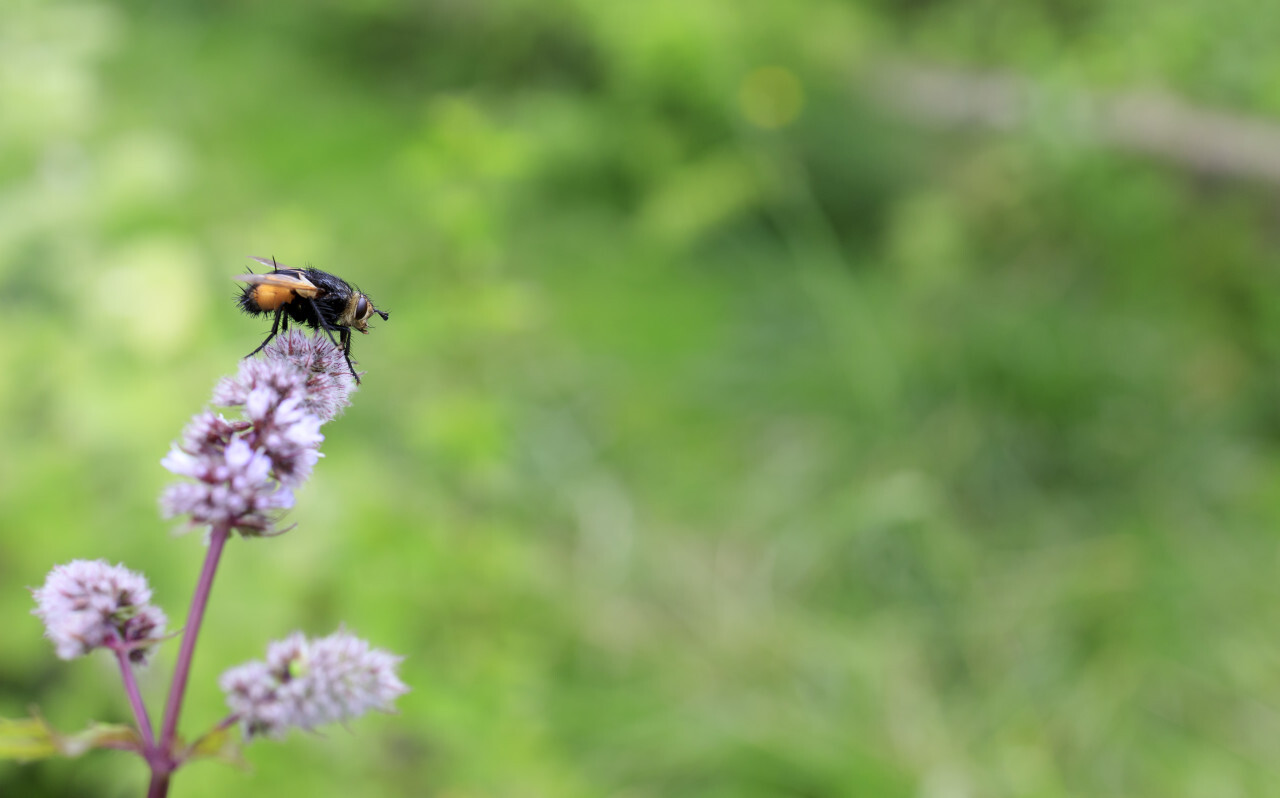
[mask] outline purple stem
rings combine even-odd
[[[230,533],[229,525],[215,525],[211,531],[208,549],[189,612],[164,714],[161,736],[156,749],[157,756],[148,759],[153,773],[147,798],[162,798],[167,794],[170,774],[177,765],[173,754],[178,722],[197,639],[220,556]]]
[[[143,737],[144,747],[144,753],[149,754],[155,747],[155,742],[149,716],[142,700],[129,657],[129,648],[121,646],[112,646],[120,667],[125,687],[140,731]]]
[[[170,772],[159,772],[153,769],[148,791],[147,798],[164,798],[167,796],[170,779]]]

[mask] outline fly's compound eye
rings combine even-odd
[[[373,314],[373,308],[365,296],[361,295],[358,300],[355,311],[355,318],[361,321],[365,321]]]

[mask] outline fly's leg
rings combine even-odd
[[[313,299],[309,298],[316,317],[320,323],[321,327],[334,345],[341,348],[350,371],[357,384],[361,383],[360,379],[354,368],[350,355],[350,328],[337,328],[330,325],[326,320]],[[339,334],[340,340],[335,340],[333,334],[336,330]]]
[[[267,337],[256,349],[249,353],[246,357],[251,357],[260,351],[277,335],[280,330],[283,311],[278,309],[275,313],[272,329]],[[287,331],[287,318],[284,323],[285,328]]]
[[[343,353],[350,371],[357,384],[360,384],[360,379],[354,368],[350,355],[351,341],[351,333],[349,328],[343,328],[340,333]]]

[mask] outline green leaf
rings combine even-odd
[[[142,742],[138,734],[132,727],[119,724],[103,724],[94,722],[85,730],[72,735],[54,735],[61,754],[70,757],[78,756],[88,750],[95,748],[107,748],[127,750],[141,750]]]
[[[246,770],[248,766],[242,755],[243,748],[235,726],[227,727],[218,726],[195,741],[186,751],[184,760],[192,760],[200,758],[213,758]]]
[[[22,719],[0,719],[0,758],[28,761],[56,756],[76,757],[93,748],[107,748],[129,750],[139,750],[142,742],[133,728],[124,725],[93,723],[86,730],[69,735],[64,735],[56,731],[40,716]]]
[[[46,758],[59,753],[52,731],[42,719],[36,718],[14,719],[0,718],[0,758],[27,761]]]

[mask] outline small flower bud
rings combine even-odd
[[[33,612],[45,623],[47,637],[54,642],[58,657],[69,660],[81,656],[98,647],[127,647],[131,661],[143,663],[148,653],[148,645],[163,636],[167,618],[160,609],[150,604],[151,592],[145,577],[120,565],[113,566],[102,560],[75,560],[67,564],[56,566],[48,575],[43,586],[32,591],[38,606]]]
[[[233,435],[251,426],[245,421],[231,422],[221,415],[206,411],[192,418],[191,422],[184,429],[181,449],[192,454],[209,454],[223,451]]]

